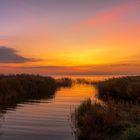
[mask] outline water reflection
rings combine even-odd
[[[88,85],[74,85],[73,87],[69,88],[62,88],[53,93],[52,96],[46,97],[44,96],[26,100],[17,102],[11,101],[11,104],[8,103],[6,106],[5,102],[3,106],[1,102],[1,110],[2,114],[1,118],[0,139],[3,140],[26,140],[40,140],[38,139],[44,140],[48,139],[49,140],[55,140],[59,139],[64,140],[74,140],[74,135],[73,137],[69,119],[71,111],[76,107],[76,106],[80,104],[81,100],[85,100],[84,99],[89,97],[93,97],[95,90],[95,88]]]
[[[53,99],[57,90],[58,89],[53,89],[55,90],[48,91],[47,93],[41,94],[34,94],[34,96],[17,97],[13,98],[9,98],[5,100],[2,99],[4,98],[0,98],[0,137],[2,137],[2,135],[6,135],[2,132],[3,124],[5,125],[5,123],[6,117],[5,119],[6,114],[8,114],[10,112],[16,112],[16,110],[24,106],[25,105],[31,105],[31,106],[36,104],[37,105],[41,103],[41,100],[45,100],[49,102],[49,100]],[[22,113],[21,114],[21,122],[22,120],[22,116],[24,116],[24,112]],[[15,125],[16,127],[16,124]]]
[[[75,108],[77,106],[86,98],[91,98],[95,101],[97,99],[95,95],[97,91],[95,87],[90,85],[75,84],[74,86],[67,88],[62,88],[58,90],[55,90],[49,94],[50,95],[46,94],[34,96],[30,98],[25,98],[22,100],[9,100],[6,102],[1,100],[0,103],[0,125],[0,139],[3,140],[41,140],[59,140],[57,139],[64,140],[74,140],[74,136],[72,134],[71,124],[70,119],[70,115],[71,113]]]

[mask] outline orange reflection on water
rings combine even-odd
[[[13,110],[8,110],[6,114],[5,115],[5,119],[1,128],[1,132],[4,133],[3,137],[10,136],[10,138],[14,136],[14,138],[12,139],[18,140],[18,136],[24,134],[22,138],[26,138],[26,137],[31,135],[32,139],[36,139],[36,137],[39,139],[50,139],[50,135],[52,139],[54,139],[59,136],[60,136],[62,140],[72,140],[74,139],[72,135],[71,136],[70,116],[71,114],[74,110],[81,102],[82,101],[88,98],[90,98],[94,100],[96,100],[96,96],[95,96],[97,92],[95,87],[90,85],[75,84],[73,87],[69,88],[62,88],[56,92],[54,97],[51,99],[43,99],[39,101],[34,103],[26,102],[22,104],[19,104],[17,108]]]

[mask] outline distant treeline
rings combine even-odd
[[[51,98],[54,94],[57,89],[61,87],[68,87],[72,85],[72,83],[71,79],[67,78],[58,79],[58,80],[55,79],[51,77],[45,77],[38,75],[31,75],[21,74],[19,75],[0,75],[0,106],[2,107],[13,106],[17,103],[35,99],[35,100],[45,98]]]

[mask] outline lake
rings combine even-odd
[[[97,91],[95,87],[89,85],[75,84],[75,85],[69,88],[62,88],[57,91],[56,91],[55,95],[48,99],[34,100],[21,103],[13,107],[9,107],[4,110],[1,111],[0,116],[0,140],[59,140],[74,140],[74,136],[72,132],[70,116],[73,111],[74,111],[75,107],[79,105],[81,101],[85,100],[87,98],[91,98],[96,101],[96,97],[95,95]],[[103,80],[111,77],[113,76],[72,76],[70,77],[74,79],[77,78],[84,78],[89,79],[95,81]],[[59,76],[55,76],[55,78],[59,78]]]

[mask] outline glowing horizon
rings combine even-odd
[[[99,1],[95,0],[91,1],[89,0],[85,1],[77,0],[68,1],[60,0],[57,1],[53,0],[27,0],[23,1],[15,0],[0,0],[0,15],[1,19],[0,28],[1,26],[0,35],[0,73],[32,73],[55,74],[140,74],[140,2],[136,0],[117,0],[109,2],[108,0],[103,0]]]

